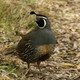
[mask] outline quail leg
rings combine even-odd
[[[31,73],[30,66],[30,63],[27,63],[28,67],[28,70],[26,74],[28,77]]]
[[[27,63],[28,67],[29,70],[30,68],[30,63]]]
[[[28,67],[28,74],[30,71],[30,63],[27,63]]]
[[[40,61],[38,61],[37,64],[39,70],[41,73],[40,65]]]

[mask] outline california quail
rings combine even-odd
[[[43,61],[49,58],[53,52],[56,42],[54,34],[52,30],[51,29],[49,20],[46,16],[38,14],[37,14],[33,11],[31,11],[30,14],[32,14],[36,15],[36,21],[37,25],[36,28],[24,36],[20,41],[17,46],[17,49],[19,57],[24,61],[27,62],[28,66],[29,69],[29,64],[32,63],[37,62],[38,66],[39,70],[40,69],[40,65],[39,67],[41,61]]]

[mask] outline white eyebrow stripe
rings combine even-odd
[[[44,26],[43,27],[47,26],[46,25],[46,22],[43,18],[44,22]]]
[[[48,18],[41,16],[40,15],[41,18],[46,19]]]
[[[42,18],[47,19],[46,17],[42,17]]]

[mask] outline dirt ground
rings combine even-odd
[[[54,51],[52,56],[47,60],[41,63],[40,68],[41,66],[41,73],[38,69],[36,65],[36,63],[32,64],[31,65],[31,72],[28,76],[27,74],[28,70],[27,68],[27,64],[19,59],[15,54],[7,55],[1,55],[3,54],[7,51],[14,48],[10,48],[9,50],[9,47],[12,47],[14,43],[13,41],[15,41],[17,43],[20,39],[20,37],[19,36],[15,36],[15,34],[13,34],[16,38],[14,39],[10,37],[7,36],[6,39],[4,36],[6,35],[3,31],[3,27],[0,27],[0,34],[1,38],[3,36],[3,39],[1,39],[0,44],[0,80],[80,80],[80,4],[79,2],[71,1],[52,1],[52,3],[48,4],[42,0],[40,0],[44,2],[38,3],[38,1],[36,0],[35,7],[36,11],[38,12],[38,5],[40,8],[41,4],[45,8],[47,7],[49,10],[50,11],[46,13],[48,16],[50,20],[52,29],[53,30],[56,37],[57,43]],[[34,4],[31,8],[33,9]],[[40,13],[42,11],[40,10],[39,10]]]

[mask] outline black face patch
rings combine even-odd
[[[44,25],[44,20],[42,18],[36,21],[36,23],[37,23],[39,27],[43,27]]]

